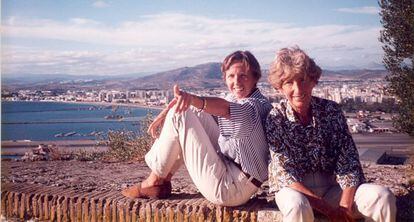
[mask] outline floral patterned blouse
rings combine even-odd
[[[282,188],[289,185],[294,182],[302,182],[305,175],[309,173],[322,172],[337,176],[336,179],[342,189],[348,187],[357,186],[365,180],[359,159],[359,155],[352,137],[349,132],[346,119],[338,104],[334,102],[316,97],[312,97],[311,104],[312,120],[310,124],[306,126],[302,126],[298,119],[294,114],[293,110],[287,100],[283,100],[272,109],[268,116],[265,127],[271,155],[271,161],[269,165],[269,180],[270,192],[276,192]]]

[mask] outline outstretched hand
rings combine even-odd
[[[161,130],[168,112],[172,107],[176,104],[177,100],[175,97],[167,106],[154,120],[149,126],[147,132],[148,133],[155,139],[159,137],[159,134]]]
[[[171,108],[175,106],[175,112],[177,113],[181,113],[185,111],[189,108],[192,103],[192,98],[193,98],[192,94],[180,90],[178,85],[174,85],[173,92],[174,90],[174,97],[175,97],[168,105],[154,120],[149,126],[147,131],[154,139],[159,137],[159,134],[161,130],[164,123],[164,121],[168,112]]]
[[[174,95],[177,100],[175,111],[177,113],[181,113],[185,111],[189,108],[192,103],[192,98],[193,98],[192,94],[180,90],[178,85],[174,85]]]

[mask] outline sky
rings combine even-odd
[[[382,68],[382,46],[378,39],[381,26],[377,0],[291,0],[240,0],[236,1],[216,0],[105,0],[101,1],[89,0],[2,0],[1,5],[1,73],[5,76],[40,74],[103,75],[114,75],[135,74],[139,76],[188,66],[189,67],[209,62],[221,62],[225,56],[237,50],[249,50],[257,57],[263,69],[267,69],[279,49],[296,45],[303,49],[324,69],[375,69]]]

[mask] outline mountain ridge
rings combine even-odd
[[[32,89],[53,90],[102,89],[134,90],[143,89],[170,89],[174,84],[178,84],[185,89],[198,89],[219,88],[224,87],[221,71],[221,63],[212,63],[201,64],[191,67],[184,67],[156,73],[138,77],[134,77],[135,74],[128,74],[117,76],[99,76],[89,75],[85,76],[59,75],[50,76],[45,74],[44,75],[24,76],[14,78],[6,77],[2,77],[2,86],[8,89]],[[387,73],[387,70],[381,70],[362,69],[358,70],[323,70],[321,81],[328,80],[336,81],[345,80],[384,79]],[[263,75],[260,82],[267,82],[268,70],[262,70]]]

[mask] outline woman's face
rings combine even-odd
[[[309,106],[311,101],[312,91],[316,84],[317,83],[309,79],[305,79],[304,75],[291,80],[287,80],[282,84],[281,91],[285,96],[288,100],[293,109],[298,113],[303,115],[307,115]]]
[[[251,94],[256,85],[257,81],[257,80],[250,71],[249,73],[247,69],[245,66],[242,62],[237,62],[233,64],[232,64],[229,69],[225,72],[225,81],[227,86],[229,90],[237,99],[246,98]]]

